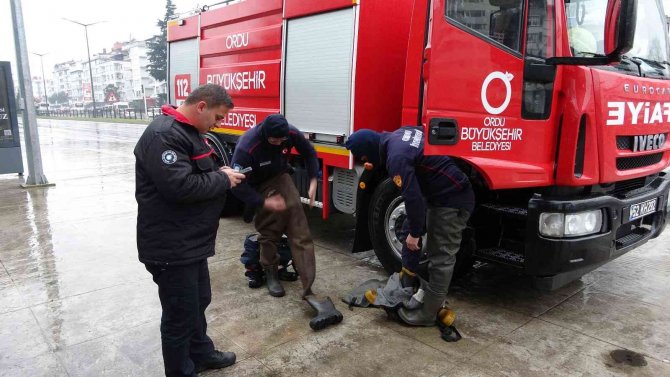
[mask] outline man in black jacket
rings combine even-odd
[[[374,168],[385,169],[395,185],[400,189],[405,206],[409,232],[403,245],[402,254],[403,269],[400,275],[403,286],[408,279],[404,279],[407,275],[414,276],[418,269],[421,249],[420,240],[423,235],[427,234],[426,250],[428,262],[429,283],[421,290],[425,294],[415,294],[412,300],[399,309],[398,314],[401,320],[409,325],[422,326],[431,326],[435,324],[437,315],[445,300],[451,281],[463,231],[474,208],[475,196],[470,182],[466,175],[459,169],[454,160],[446,156],[424,156],[424,133],[422,127],[404,126],[393,132],[378,133],[372,130],[365,129],[354,132],[346,142],[346,147],[350,150],[357,161],[369,164]]]
[[[206,369],[222,368],[235,363],[235,353],[216,351],[212,341],[206,334],[207,325],[204,311],[212,299],[207,258],[213,255],[220,214],[223,208],[226,191],[240,183],[245,176],[227,167],[218,168],[212,157],[213,150],[201,135],[217,125],[233,107],[232,100],[221,86],[209,84],[195,89],[180,107],[164,106],[162,115],[155,118],[142,135],[134,151],[136,158],[136,199],[138,203],[137,242],[140,261],[144,263],[158,287],[162,309],[161,326],[162,349],[166,376],[193,376]]]

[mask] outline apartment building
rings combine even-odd
[[[165,83],[157,81],[149,75],[147,68],[149,63],[146,41],[131,40],[131,41],[115,43],[108,52],[106,48],[100,53],[92,55],[90,64],[93,78],[93,86],[91,84],[88,60],[63,62],[55,65],[53,73],[56,91],[64,91],[68,93],[71,103],[84,102],[82,103],[92,102],[91,86],[95,95],[96,102],[125,101],[129,102],[143,99],[143,88],[145,97],[155,97],[159,94],[167,92]],[[118,96],[110,100],[104,91],[111,85],[116,87]]]

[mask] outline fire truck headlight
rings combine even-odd
[[[590,211],[573,214],[566,214],[565,221],[565,236],[582,236],[596,233],[600,231],[602,224],[602,210],[593,210],[595,211]]]
[[[564,214],[560,213],[543,213],[540,215],[539,226],[539,230],[542,235],[550,237],[562,237],[564,233]]]
[[[601,230],[603,218],[602,210],[589,211],[571,214],[553,213],[542,213],[540,216],[540,233],[545,236],[552,237],[572,237],[588,235],[597,233]]]

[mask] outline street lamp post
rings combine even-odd
[[[45,100],[47,106],[47,110],[49,108],[48,97],[47,91],[45,78],[43,64],[43,56],[47,54],[46,53],[42,53],[42,54],[33,52],[32,54],[36,55],[40,57],[41,67],[43,83],[44,90]]]
[[[62,19],[79,25],[84,27],[85,31],[87,50],[89,70],[90,78],[91,92],[93,104],[94,117],[97,111],[96,107],[96,103],[94,89],[94,85],[92,71],[92,67],[90,55],[90,52],[87,27],[100,23],[101,21],[87,24],[72,20],[64,18]]]

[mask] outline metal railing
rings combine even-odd
[[[94,111],[93,109],[85,110],[78,109],[60,110],[37,110],[37,116],[73,118],[81,117],[82,118],[103,118],[126,119],[151,120],[156,116],[162,114],[161,110],[158,108],[150,108],[147,113],[141,109],[112,109],[97,109]]]

